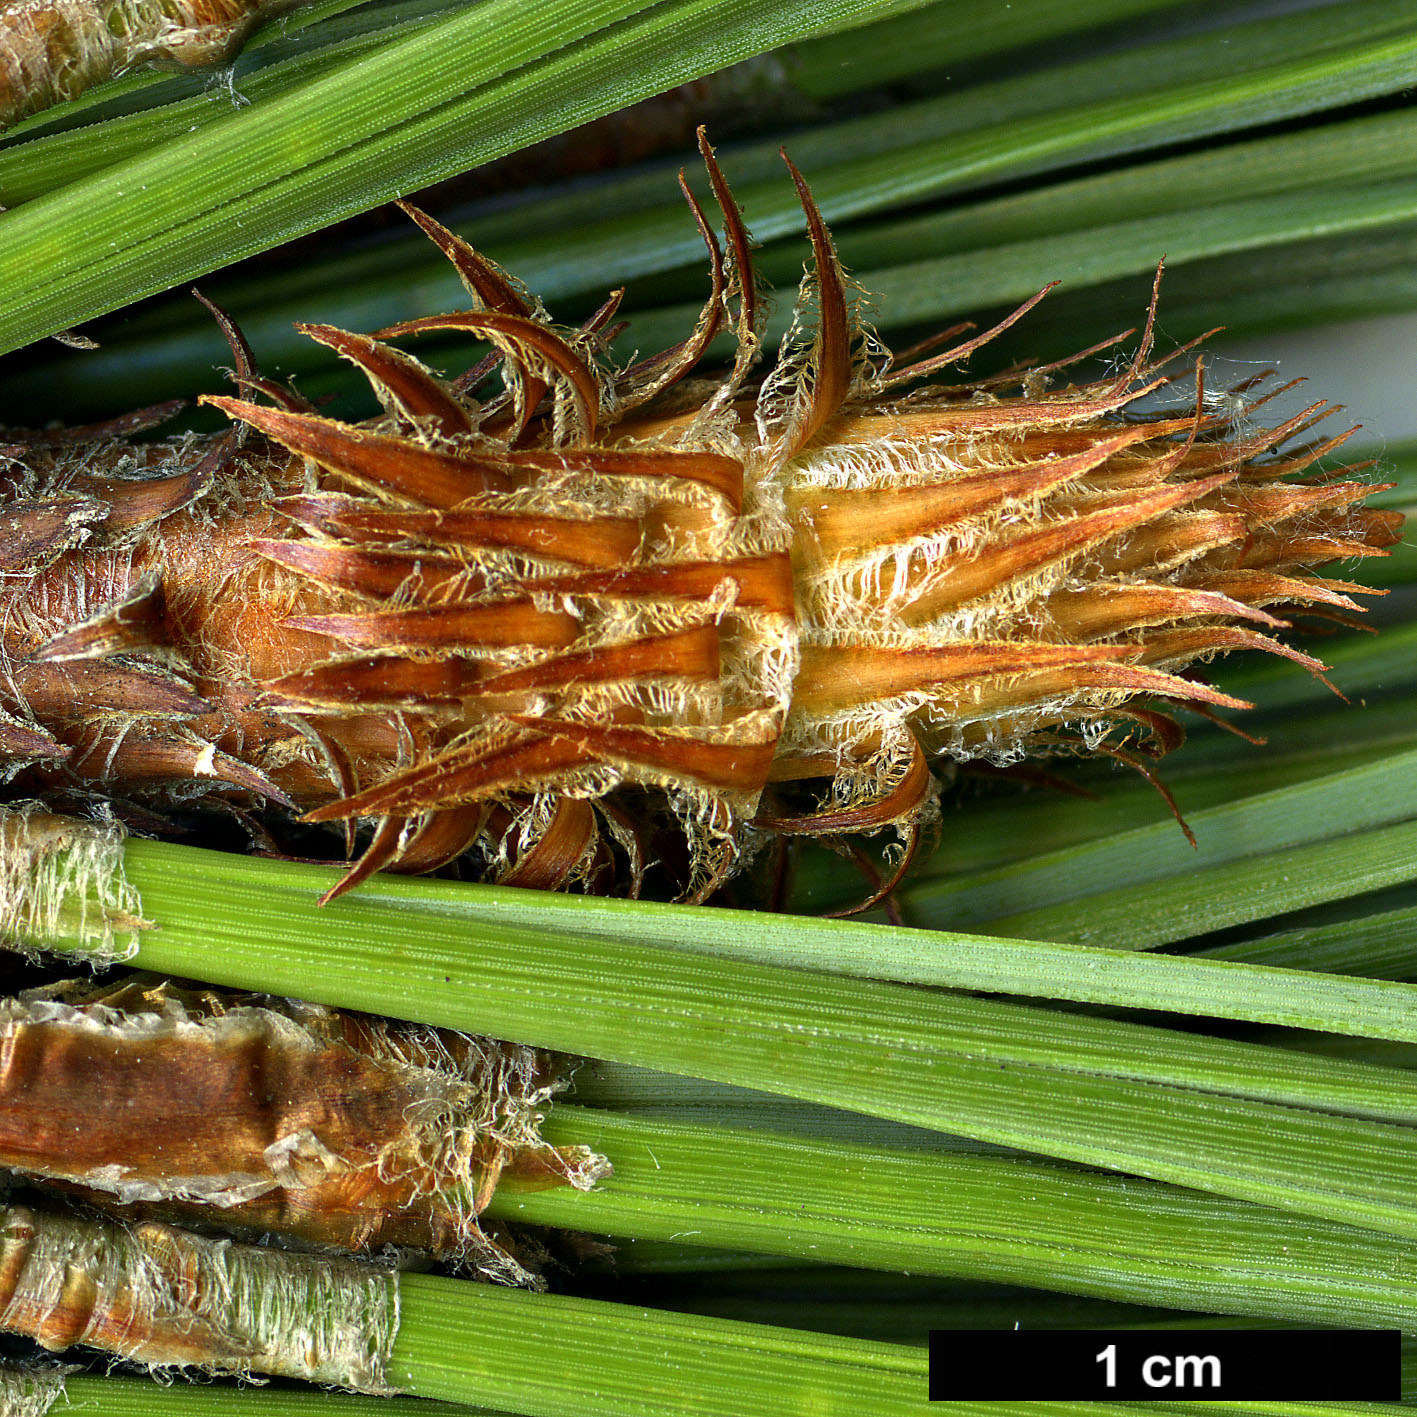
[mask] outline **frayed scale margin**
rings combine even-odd
[[[45,1417],[64,1392],[65,1369],[42,1369],[0,1366],[0,1412],[6,1417]]]

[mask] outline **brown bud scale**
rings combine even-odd
[[[1274,638],[1292,608],[1353,609],[1357,588],[1314,571],[1326,561],[1381,554],[1401,533],[1397,514],[1363,508],[1368,482],[1309,472],[1336,441],[1298,443],[1326,412],[1322,404],[1265,427],[1252,389],[1215,407],[1198,386],[1193,412],[1143,417],[1133,405],[1186,370],[1185,351],[1154,357],[1151,316],[1127,367],[1093,382],[1064,383],[1063,365],[970,384],[939,381],[996,330],[911,363],[894,360],[863,325],[821,215],[794,168],[815,258],[792,330],[772,371],[757,377],[761,317],[746,231],[711,149],[702,143],[726,241],[688,197],[710,257],[711,292],[697,326],[680,345],[620,370],[603,345],[618,297],[578,330],[558,327],[520,285],[422,212],[409,212],[458,269],[472,308],[363,335],[315,325],[304,331],[364,371],[386,412],[361,426],[326,418],[257,372],[227,316],[241,396],[207,399],[234,420],[231,433],[142,445],[112,426],[69,439],[34,434],[10,471],[11,554],[31,573],[8,589],[0,626],[0,749],[23,789],[60,804],[85,791],[151,812],[189,804],[293,813],[369,843],[341,889],[380,869],[427,871],[471,851],[483,877],[534,886],[629,890],[674,822],[690,844],[680,893],[701,900],[768,836],[894,830],[912,846],[934,805],[930,762],[1100,752],[1142,765],[1180,741],[1174,711],[1245,707],[1204,682],[1204,664],[1237,648],[1280,653],[1319,673],[1318,661]],[[501,360],[503,389],[478,399],[475,379],[446,380],[391,343],[435,331],[473,333]],[[686,379],[723,329],[737,334],[734,368],[716,380]]]

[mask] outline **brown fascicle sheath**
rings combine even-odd
[[[391,1246],[417,1249],[511,1278],[524,1278],[515,1259],[478,1227],[477,1218],[498,1183],[533,1188],[562,1184],[589,1185],[605,1168],[589,1151],[543,1145],[536,1135],[537,1110],[557,1082],[550,1060],[530,1049],[435,1029],[394,1023],[261,996],[227,996],[140,976],[117,986],[66,985],[0,1002],[0,1167],[73,1192],[120,1214],[154,1216],[254,1235],[273,1233],[307,1245],[369,1252]]]
[[[82,1344],[158,1368],[194,1367],[211,1372],[283,1376],[381,1394],[390,1392],[384,1371],[398,1321],[398,1279],[393,1270],[344,1259],[206,1239],[153,1221],[135,1226],[15,1205],[0,1207],[0,1330],[25,1335],[54,1352]]]

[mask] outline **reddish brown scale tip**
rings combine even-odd
[[[88,528],[103,521],[109,513],[108,504],[90,497],[68,497],[30,501],[13,501],[0,515],[0,571],[17,572],[42,566],[82,541]],[[15,456],[25,451],[24,447],[16,447]]]
[[[693,333],[684,341],[629,368],[616,384],[616,398],[620,416],[646,404],[682,379],[697,366],[721,328],[725,318],[724,300],[727,284],[722,252],[697,198],[689,187],[682,169],[679,174],[679,186],[707,248],[710,262],[711,289]]]
[[[1028,532],[1009,527],[957,566],[926,581],[918,594],[900,607],[900,621],[907,626],[924,625],[946,611],[993,592],[1020,577],[1031,576],[1065,558],[1074,558],[1114,541],[1135,528],[1156,522],[1163,514],[1204,497],[1209,492],[1232,480],[1238,474],[1234,470],[1197,482],[1161,487],[1149,493],[1123,498],[1100,510],[1042,525]]]
[[[1083,646],[1007,641],[980,641],[910,648],[873,648],[861,645],[806,647],[794,690],[794,707],[798,712],[827,713],[953,684],[979,685],[994,679],[1014,679],[1044,671],[1079,668],[1097,663],[1132,659],[1138,651],[1132,646]]]
[[[339,507],[309,508],[314,499],[304,498],[287,514],[300,518],[318,518],[318,524],[329,533],[357,540],[378,539],[419,542],[428,546],[464,550],[510,550],[591,568],[615,568],[634,560],[644,534],[639,520],[627,517],[564,518],[532,513],[451,510],[420,512],[376,510],[350,503]]]
[[[727,583],[733,583],[735,608],[791,617],[794,608],[791,562],[784,554],[736,560],[680,562],[609,572],[596,572],[541,579],[535,588],[544,593],[632,600],[706,600]]]
[[[922,537],[1029,497],[1041,497],[1098,468],[1119,453],[1154,436],[1144,425],[1093,444],[1071,456],[1051,457],[916,486],[897,487],[887,498],[878,488],[837,490],[805,489],[792,500],[799,520],[799,539],[809,534],[824,557],[859,556],[865,548]]]
[[[479,664],[460,659],[414,660],[393,654],[360,658],[346,658],[285,676],[268,683],[266,699],[273,706],[373,709],[379,707],[448,705],[457,701],[473,687],[485,671]]]
[[[812,378],[806,391],[800,390],[786,421],[786,434],[780,455],[789,459],[806,446],[841,408],[851,390],[853,328],[848,314],[844,279],[831,237],[806,181],[784,151],[779,151],[790,173],[806,218],[813,251],[818,293],[818,324],[811,357]]]
[[[1062,282],[1051,281],[990,329],[968,341],[922,361],[900,368],[892,366],[875,382],[873,392],[882,391],[918,381],[943,368],[962,361],[1009,329],[1027,314]],[[905,352],[904,358],[956,333],[972,328],[969,324],[954,327],[914,350]]]
[[[524,317],[531,317],[532,309],[521,293],[501,269],[429,215],[409,202],[400,201],[395,204],[419,226],[449,259],[468,292],[490,311]]]
[[[69,749],[57,741],[53,735],[41,729],[33,728],[3,715],[0,719],[0,754],[14,762],[41,760],[61,760],[68,756]]]
[[[925,801],[933,786],[927,755],[916,738],[911,734],[911,755],[908,767],[897,785],[881,796],[858,806],[791,815],[761,809],[753,821],[756,826],[786,835],[828,835],[871,832],[911,816]],[[869,909],[869,905],[854,908],[849,914]]]
[[[302,820],[313,823],[343,820],[352,817],[375,816],[442,810],[492,798],[510,791],[526,791],[568,770],[595,764],[595,752],[568,738],[536,737],[493,746],[482,744],[452,748],[410,769],[394,772],[380,784],[306,813]]]
[[[431,317],[399,323],[377,332],[382,339],[444,330],[475,335],[492,341],[517,359],[518,364],[545,364],[561,376],[576,406],[576,435],[570,440],[573,447],[593,441],[599,420],[599,386],[594,373],[579,353],[547,327],[528,317],[491,311]],[[525,393],[526,418],[534,408],[529,390]]]
[[[347,358],[363,371],[386,406],[420,428],[427,426],[440,435],[451,438],[474,432],[475,424],[468,410],[417,360],[372,338],[325,325],[296,324],[296,330]]]
[[[20,451],[77,447],[87,444],[122,440],[157,426],[171,418],[188,404],[185,399],[174,399],[149,406],[115,418],[92,424],[56,429],[30,429],[11,427],[4,429],[5,438],[12,441]]]
[[[422,506],[453,507],[477,494],[507,488],[510,481],[484,457],[467,453],[431,449],[405,438],[347,425],[314,415],[293,413],[227,397],[206,396],[200,401],[218,408],[230,417],[247,423],[297,454],[373,492]]]
[[[210,712],[213,706],[186,684],[162,670],[101,660],[79,659],[17,664],[10,675],[17,703],[42,721],[78,723],[92,716],[117,713],[159,718],[193,718]]]
[[[37,649],[31,657],[34,663],[68,660],[103,658],[109,655],[159,647],[165,644],[167,627],[165,595],[162,581],[156,573],[149,573],[136,584],[125,598],[104,608],[80,625],[50,639]]]
[[[580,798],[564,797],[557,804],[550,823],[529,851],[518,857],[512,869],[499,879],[499,885],[524,889],[553,890],[563,887],[586,859],[597,839],[597,825],[591,803]]]
[[[400,650],[425,649],[447,655],[471,650],[516,648],[561,649],[573,643],[580,636],[580,623],[568,613],[541,611],[531,599],[508,599],[489,604],[457,604],[419,609],[291,617],[283,622],[292,628],[332,637],[355,648]]]
[[[317,900],[317,905],[324,907],[361,884],[372,875],[393,865],[398,857],[400,839],[408,824],[403,817],[386,817],[380,823],[368,847],[351,868]]]
[[[386,601],[410,585],[416,585],[419,595],[432,595],[454,586],[464,596],[482,591],[486,579],[469,571],[466,566],[455,558],[428,552],[360,550],[347,544],[257,539],[250,542],[250,548],[260,555],[320,583],[372,599]]]
[[[718,627],[712,623],[678,632],[641,638],[551,657],[522,668],[493,674],[477,685],[475,692],[482,696],[549,691],[600,684],[652,681],[711,682],[719,677],[721,665]]]
[[[641,450],[618,448],[513,451],[502,455],[504,466],[530,474],[547,473],[581,474],[591,478],[640,478],[652,481],[684,481],[697,483],[721,495],[735,514],[742,508],[744,465],[736,458],[720,454],[672,449]]]
[[[726,791],[757,792],[765,785],[776,748],[776,740],[758,743],[717,742],[675,731],[609,726],[513,714],[509,720],[525,728],[566,740],[600,759],[623,762],[674,778],[688,778],[703,786]]]
[[[193,287],[190,292],[209,312],[216,321],[232,353],[234,364],[233,372],[237,382],[250,381],[257,376],[257,366],[254,355],[238,323],[220,306],[208,298],[198,289]]]

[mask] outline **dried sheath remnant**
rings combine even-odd
[[[34,803],[0,811],[0,949],[44,950],[108,964],[135,952],[137,931],[144,928],[137,894],[124,878],[122,867],[123,828],[114,820],[86,821],[53,815]]]
[[[0,1329],[28,1336],[54,1351],[80,1343],[158,1367],[192,1366],[210,1371],[286,1376],[373,1393],[388,1393],[384,1369],[398,1325],[398,1283],[396,1273],[359,1262],[201,1238],[155,1222],[134,1226],[43,1213],[19,1206],[0,1207]]]
[[[5,1417],[45,1417],[64,1390],[64,1376],[62,1371],[0,1366],[0,1413]]]
[[[302,0],[6,0],[0,7],[0,129],[53,105],[74,98],[95,85],[143,63],[180,67],[203,67],[232,58],[258,22],[291,8]]]
[[[546,1059],[532,1050],[445,1031],[358,1017],[291,1001],[187,991],[144,975],[102,990],[71,983],[0,1003],[0,1166],[79,1193],[104,1208],[254,1235],[273,1232],[310,1245],[367,1251],[389,1245],[429,1251],[514,1283],[531,1281],[516,1259],[477,1226],[477,1217],[500,1180],[528,1188],[567,1183],[587,1188],[607,1167],[583,1148],[552,1148],[538,1140],[536,1109],[555,1084]]]

